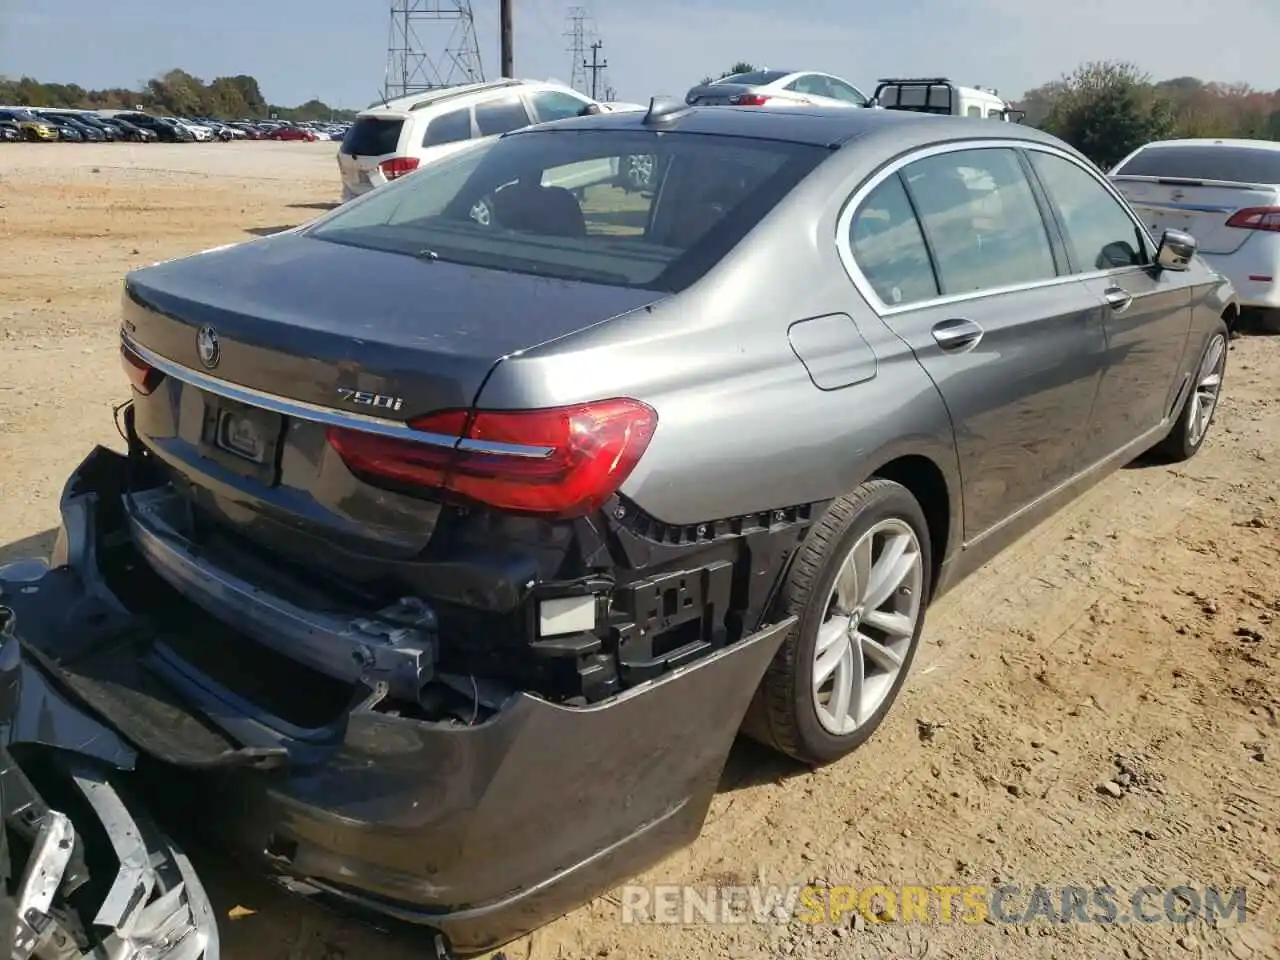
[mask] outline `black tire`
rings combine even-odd
[[[1226,322],[1220,322],[1207,338],[1198,356],[1188,391],[1176,421],[1169,433],[1151,452],[1152,459],[1165,463],[1177,463],[1187,461],[1198,452],[1207,437],[1220,401],[1222,383],[1225,378],[1225,368],[1230,336]],[[1219,381],[1218,394],[1201,429],[1193,431],[1193,414],[1198,410],[1197,399],[1206,361],[1214,349],[1220,349],[1221,357],[1218,366]]]
[[[903,485],[878,477],[863,484],[852,493],[835,501],[807,536],[794,559],[779,594],[778,609],[785,615],[798,615],[799,621],[786,638],[764,677],[742,730],[746,735],[811,766],[829,763],[846,756],[871,737],[897,698],[915,656],[932,587],[932,555],[927,520],[916,498]],[[853,733],[834,735],[820,722],[811,689],[818,631],[827,615],[826,604],[841,566],[861,537],[874,527],[891,518],[909,525],[918,543],[922,569],[919,611],[898,675],[878,708]]]

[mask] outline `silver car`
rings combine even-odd
[[[878,110],[691,108],[677,102],[523,128],[422,168],[297,230],[134,271],[125,280],[121,344],[133,402],[122,418],[129,454],[98,448],[66,485],[60,542],[44,582],[10,590],[20,638],[142,751],[175,766],[224,774],[195,793],[202,819],[309,894],[426,924],[459,954],[492,949],[623,880],[696,836],[738,730],[813,765],[840,759],[875,732],[904,685],[932,601],[1087,486],[1143,453],[1184,461],[1203,445],[1222,387],[1235,295],[1179,231],[1155,239],[1091,162],[1048,134],[1006,123]],[[572,191],[555,184],[565,169],[632,156],[650,157],[651,188],[636,193],[604,180]],[[469,214],[483,200],[493,213],[481,224]]]
[[[764,69],[730,75],[708,83],[695,86],[685,96],[688,105],[721,105],[783,107],[802,105],[834,107],[869,107],[869,98],[854,85],[838,77],[821,72]]]

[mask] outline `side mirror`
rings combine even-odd
[[[1193,236],[1182,231],[1169,229],[1164,232],[1156,255],[1157,266],[1162,270],[1179,271],[1186,271],[1197,249],[1197,241]]]

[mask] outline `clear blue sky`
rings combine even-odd
[[[705,73],[719,72],[740,58],[771,67],[825,69],[866,88],[884,74],[944,74],[962,83],[994,86],[1010,98],[1089,59],[1130,59],[1159,77],[1186,75],[1280,89],[1280,60],[1274,48],[1280,33],[1280,0],[916,0],[906,3],[843,0],[589,0],[619,99],[642,100],[653,94],[681,95]],[[382,88],[388,31],[388,0],[42,0],[0,0],[0,75],[23,75],[92,87],[135,86],[175,65],[202,77],[244,73],[257,77],[269,101],[291,105],[316,96],[336,106],[364,107]],[[568,80],[571,63],[565,36],[569,0],[515,0],[516,72],[522,76]],[[497,0],[474,0],[485,72],[498,75]]]

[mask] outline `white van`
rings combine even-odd
[[[992,89],[956,85],[946,78],[884,78],[879,81],[873,97],[873,104],[881,108],[999,120],[1009,122],[1019,122],[1026,114],[1022,111],[1013,109]]]

